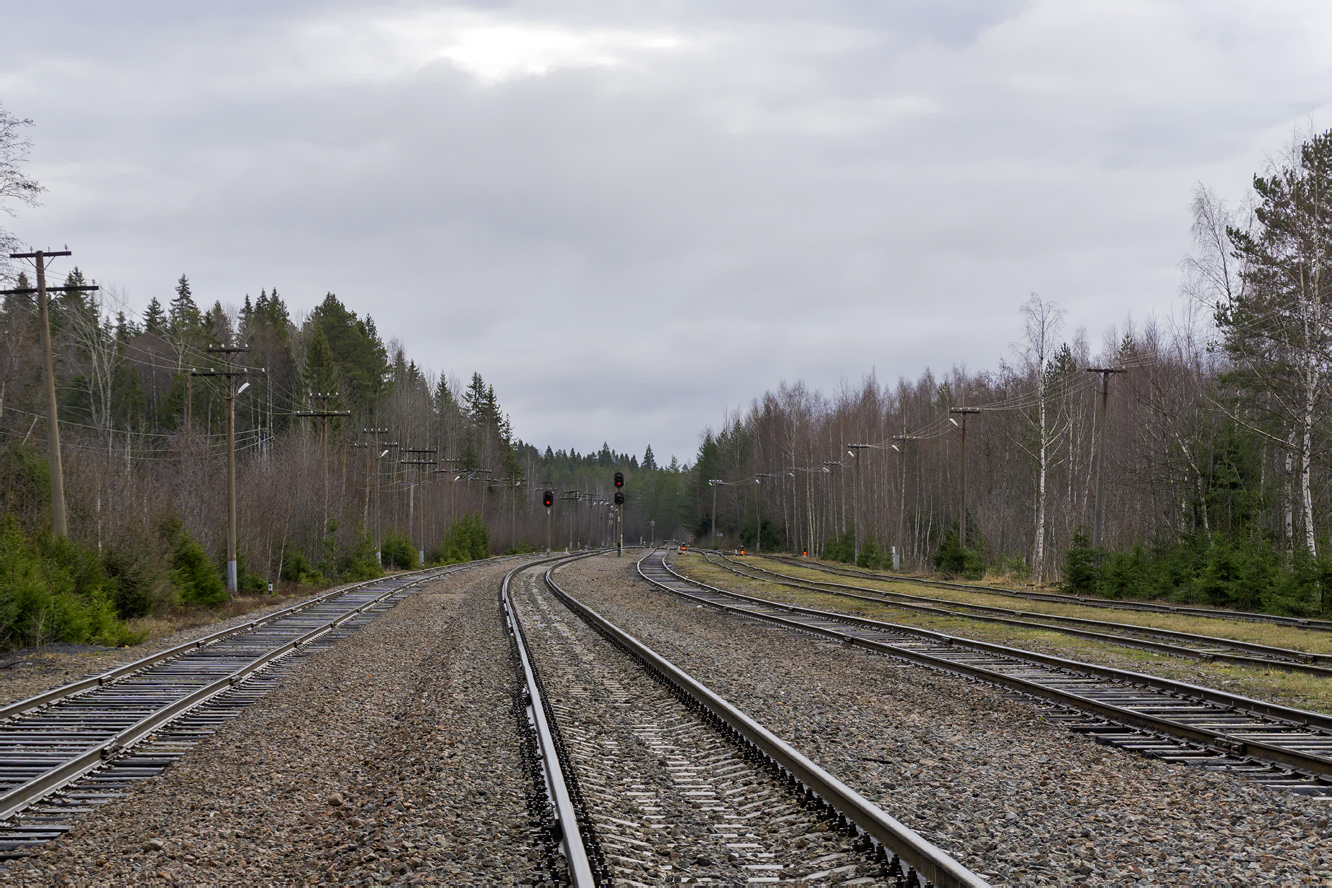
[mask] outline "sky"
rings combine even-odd
[[[39,208],[16,207],[0,224],[33,248],[71,248],[75,263],[136,313],[154,296],[165,303],[184,272],[199,303],[233,305],[274,286],[298,316],[332,292],[425,367],[467,380],[475,370],[493,385],[518,437],[542,447],[614,450],[693,462],[702,430],[786,381],[830,392],[873,373],[883,383],[933,370],[995,368],[1020,336],[1019,307],[1033,292],[1065,309],[1067,331],[1085,327],[1094,344],[1110,326],[1178,312],[1181,259],[1190,251],[1190,203],[1200,182],[1234,203],[1296,132],[1332,128],[1332,3],[1217,0],[920,0],[683,0],[435,3],[274,0],[1,3],[0,105],[34,123],[28,173],[47,188]]]

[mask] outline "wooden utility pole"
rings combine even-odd
[[[380,461],[387,453],[389,448],[396,445],[383,439],[390,431],[386,428],[368,428],[363,430],[364,434],[371,436],[369,452],[370,462],[367,467],[367,487],[364,522],[369,523],[371,476],[374,475],[374,540],[377,563],[381,563],[380,518],[380,490],[381,484]],[[380,451],[377,455],[374,451]]]
[[[569,515],[568,525],[569,525],[569,551],[573,551],[574,529],[574,518],[576,510],[576,504],[580,499],[582,495],[578,489],[571,489],[559,498],[562,501],[569,502],[570,506],[568,507]]]
[[[226,368],[221,371],[215,369],[203,370],[192,369],[189,375],[220,377],[225,378],[226,423],[226,477],[228,510],[227,521],[227,589],[234,595],[238,590],[236,516],[234,411],[234,399],[239,392],[232,387],[232,378],[265,372],[262,368],[256,369],[241,367],[237,368],[232,366],[232,355],[249,352],[249,346],[219,346],[207,348],[208,353],[223,354]]]
[[[756,473],[755,479],[756,487],[756,512],[757,528],[755,546],[755,555],[761,554],[761,534],[762,530],[761,507],[761,499],[762,479],[772,477],[772,473]],[[649,520],[650,525],[655,523]]]
[[[900,470],[899,511],[896,532],[896,539],[893,563],[893,570],[901,570],[904,562],[903,537],[905,513],[906,485],[906,456],[905,447],[907,441],[916,440],[917,436],[903,434],[898,436],[893,436],[891,440],[899,442],[901,446],[894,444],[890,446],[899,453]]]
[[[311,399],[319,401],[320,409],[294,412],[296,417],[321,419],[321,452],[323,495],[323,524],[321,528],[321,536],[327,533],[329,514],[328,451],[328,422],[330,417],[346,417],[351,415],[350,410],[328,410],[328,402],[337,397],[337,393],[322,392],[310,394]]]
[[[420,514],[420,547],[418,551],[420,564],[424,565],[425,531],[424,533],[425,512],[424,489],[422,485],[424,466],[432,466],[436,464],[437,449],[417,449],[399,448],[399,455],[423,456],[430,455],[431,459],[401,459],[399,464],[417,466],[417,486],[422,491]],[[410,537],[415,507],[414,489],[409,483],[409,502],[408,533]]]
[[[982,412],[977,408],[950,408],[948,413],[962,417],[960,423],[954,422],[959,426],[961,434],[960,444],[961,508],[959,523],[959,543],[962,549],[967,549],[967,479],[966,446],[967,422],[968,416]]]
[[[1108,385],[1112,374],[1126,372],[1119,368],[1087,368],[1087,372],[1101,374],[1101,383],[1098,410],[1098,437],[1095,482],[1093,527],[1091,543],[1093,550],[1101,547],[1104,497],[1103,490],[1105,451],[1105,437],[1107,417]]]
[[[26,253],[10,253],[10,259],[32,259],[36,270],[37,288],[20,288],[0,291],[0,295],[29,295],[34,293],[38,296],[40,336],[44,362],[48,428],[48,459],[51,483],[53,534],[59,538],[68,537],[68,532],[64,493],[62,461],[60,448],[53,350],[49,320],[48,291],[45,280],[46,260],[51,257],[70,256],[69,250],[57,251],[38,251]],[[67,293],[98,290],[97,285],[50,287],[50,291]]]
[[[860,539],[859,503],[861,483],[861,463],[863,459],[863,451],[871,447],[871,444],[847,444],[848,453],[856,460],[853,499],[853,559],[855,564],[859,565]]]

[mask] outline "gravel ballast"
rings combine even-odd
[[[1332,832],[1327,804],[1246,783],[1232,776],[1151,760],[1102,746],[1039,718],[1039,705],[1007,693],[783,629],[772,628],[684,602],[637,579],[633,558],[608,556],[581,562],[558,571],[562,586],[750,714],[854,788],[997,885],[1332,885]]]
[[[0,881],[9,884],[412,884],[493,885],[537,882],[543,856],[529,812],[530,773],[520,762],[520,737],[513,707],[516,678],[495,593],[506,566],[487,566],[432,583],[338,646],[310,658],[280,686],[155,779],[146,781],[125,798],[104,806],[35,857],[3,864]]]

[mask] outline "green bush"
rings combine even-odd
[[[348,545],[339,550],[336,560],[336,569],[339,580],[343,582],[355,582],[381,577],[383,572],[375,557],[374,541],[363,527]]]
[[[325,584],[325,579],[322,573],[313,566],[301,551],[289,548],[283,554],[280,576],[281,581],[308,586],[319,586]]]
[[[1030,578],[1030,566],[1024,556],[1016,553],[1001,556],[997,569],[1001,574],[1025,581]]]
[[[170,549],[171,580],[177,590],[179,602],[184,605],[212,607],[226,602],[230,597],[222,576],[216,565],[208,558],[202,546],[192,538],[179,519],[173,516],[163,521],[161,528],[162,537]]]
[[[135,525],[131,527],[121,526],[121,538],[114,547],[109,546],[103,551],[102,561],[117,613],[123,619],[142,617],[176,602],[177,594],[171,579],[168,551],[158,532],[149,525]]]
[[[891,559],[889,554],[880,549],[874,539],[867,539],[861,545],[860,557],[857,562],[858,566],[871,570],[883,570],[891,567]]]
[[[117,618],[112,591],[95,553],[68,540],[45,537],[30,542],[13,516],[0,519],[0,643],[7,647],[34,646],[56,641],[113,645],[137,643],[144,635],[132,632]]]
[[[781,551],[786,546],[781,526],[764,517],[762,523],[762,530],[761,551],[770,553]],[[754,547],[756,526],[754,519],[748,519],[741,528],[740,538],[742,546],[749,550]]]
[[[398,532],[392,531],[386,534],[380,550],[384,568],[413,569],[418,567],[418,558],[416,548],[408,536]]]
[[[960,545],[958,527],[954,524],[945,533],[933,558],[935,568],[946,575],[957,576],[972,580],[980,580],[984,573],[984,563],[979,553],[970,549],[965,549]]]
[[[1065,554],[1062,589],[1065,593],[1087,595],[1099,594],[1101,582],[1101,570],[1104,553],[1092,548],[1084,528],[1078,527],[1073,533],[1070,545]]]
[[[455,521],[439,544],[429,552],[428,559],[432,564],[451,564],[483,559],[491,557],[491,543],[489,531],[479,515],[472,514]]]
[[[825,560],[851,563],[854,559],[854,535],[848,531],[839,536],[833,537],[824,542],[820,557]]]
[[[237,557],[238,587],[238,592],[242,594],[254,595],[268,593],[268,582],[263,576],[249,571],[245,562],[244,556],[238,553]]]
[[[538,547],[527,541],[519,541],[510,546],[501,554],[506,555],[514,555],[531,554],[543,551],[545,550]]]

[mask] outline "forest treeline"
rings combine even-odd
[[[129,637],[122,621],[171,608],[217,605],[228,598],[222,579],[225,556],[225,389],[235,389],[239,591],[257,593],[285,583],[315,586],[376,576],[383,569],[488,557],[491,553],[545,548],[548,531],[554,544],[581,545],[610,540],[611,475],[617,469],[647,483],[629,485],[640,507],[664,496],[664,534],[672,531],[686,472],[677,464],[658,469],[650,447],[642,455],[543,450],[517,439],[492,387],[476,372],[465,385],[422,368],[395,342],[384,343],[371,316],[360,317],[331,292],[305,317],[295,318],[275,287],[230,309],[196,304],[187,275],[180,275],[170,300],[153,299],[140,317],[130,316],[113,290],[53,292],[50,301],[70,542],[51,540],[42,361],[36,307],[28,294],[8,295],[0,306],[0,493],[5,517],[0,545],[0,643],[13,646],[51,639],[118,641]],[[94,283],[76,267],[62,281],[71,288]],[[549,486],[558,498],[549,520],[541,496]],[[242,378],[196,375],[226,368],[227,359]],[[628,534],[647,533],[649,519],[624,528]],[[22,272],[15,289],[30,287]]]
[[[31,295],[9,294],[0,307],[0,643],[16,647],[55,639],[122,643],[136,638],[125,622],[166,609],[215,606],[229,597],[225,586],[224,385],[235,393],[240,588],[247,592],[372,577],[385,568],[479,558],[493,553],[606,543],[614,538],[612,474],[626,474],[625,541],[673,538],[786,550],[883,566],[977,576],[986,572],[1113,596],[1147,596],[1292,613],[1326,612],[1329,582],[1326,381],[1330,336],[1324,275],[1332,226],[1332,134],[1310,136],[1255,181],[1251,203],[1234,210],[1200,188],[1194,206],[1195,251],[1184,264],[1184,297],[1171,319],[1126,325],[1093,344],[1051,300],[1035,296],[1016,308],[1012,349],[993,371],[931,373],[885,385],[872,376],[829,395],[785,383],[702,436],[694,464],[659,464],[653,452],[555,450],[518,439],[494,389],[478,372],[463,381],[428,369],[331,292],[308,313],[294,313],[274,287],[230,305],[197,302],[186,274],[142,312],[132,312],[113,288],[52,294],[51,316],[70,538],[53,538],[38,313]],[[1102,538],[1093,546],[1098,447],[1104,440]],[[253,373],[232,380],[210,374],[227,362]],[[87,286],[94,275],[71,267],[62,282]],[[1108,379],[1105,417],[1099,415],[1099,387]]]
[[[1234,210],[1200,186],[1193,205],[1195,249],[1183,264],[1183,297],[1170,319],[1130,323],[1094,345],[1082,329],[1066,335],[1066,318],[1055,302],[1032,295],[1015,318],[1013,347],[997,369],[974,373],[959,369],[884,385],[872,377],[827,397],[798,384],[781,386],[708,433],[700,450],[693,492],[697,534],[716,527],[725,539],[753,544],[760,507],[764,548],[789,548],[879,567],[897,550],[902,568],[1062,582],[1070,590],[1122,597],[1149,597],[1296,614],[1327,613],[1332,571],[1329,555],[1327,377],[1332,350],[1329,262],[1332,255],[1332,132],[1299,143],[1254,182],[1251,201]],[[1098,445],[1104,435],[1103,537],[1093,546]],[[1102,386],[1107,384],[1104,420],[1097,413]],[[711,480],[719,499],[711,514]]]

